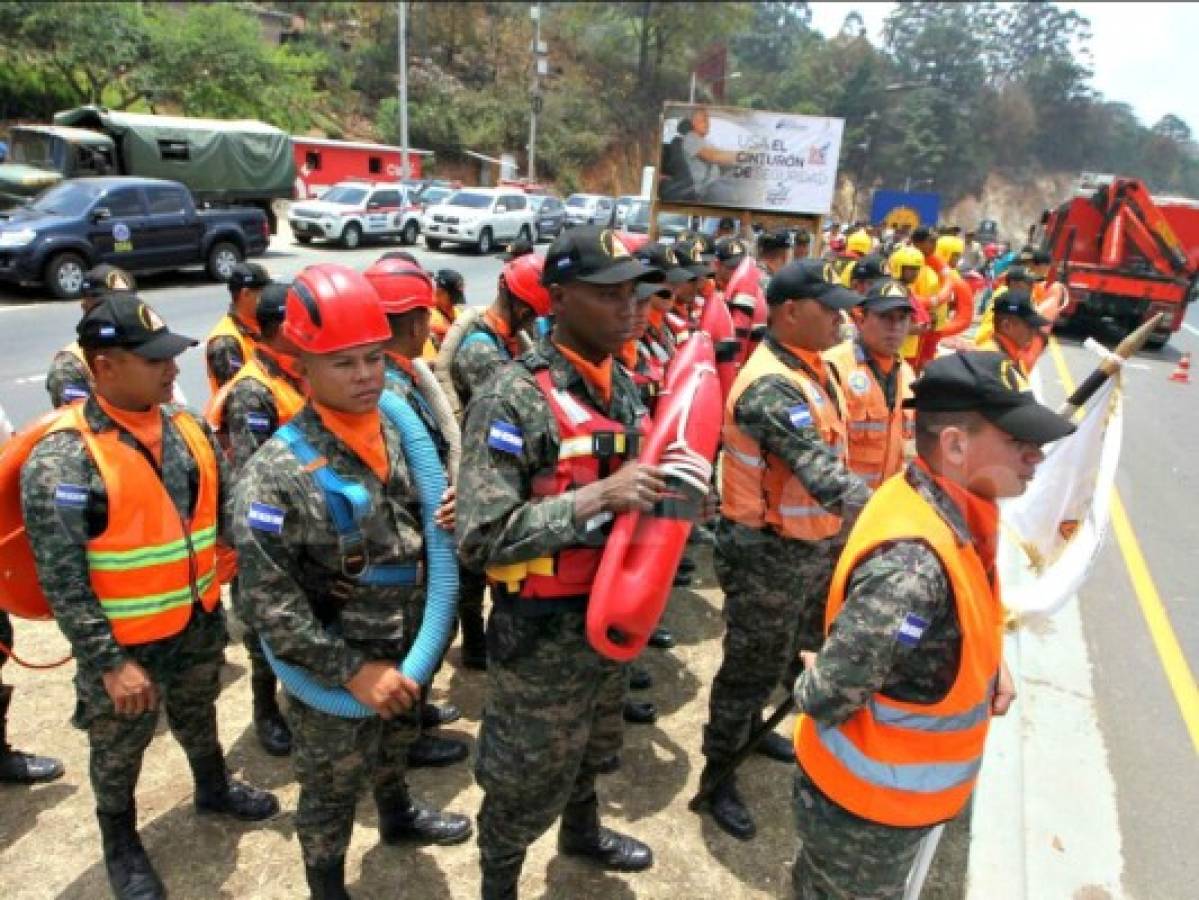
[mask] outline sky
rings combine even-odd
[[[1199,94],[1190,83],[1197,70],[1195,37],[1199,34],[1199,3],[1117,2],[1063,2],[1056,5],[1077,11],[1090,20],[1093,34],[1091,45],[1094,68],[1092,86],[1108,100],[1128,102],[1143,124],[1151,126],[1167,113],[1178,115],[1199,136]],[[836,34],[849,11],[856,10],[862,15],[872,42],[881,43],[882,22],[895,4],[884,2],[810,2],[814,27],[826,35]]]

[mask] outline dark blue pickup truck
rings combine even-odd
[[[85,270],[104,261],[137,274],[203,265],[213,280],[227,281],[233,266],[242,259],[265,253],[270,236],[266,215],[256,208],[197,209],[187,188],[175,181],[130,177],[74,178],[47,189],[26,205],[0,213],[0,281],[21,284],[44,284],[58,298],[78,297]]]

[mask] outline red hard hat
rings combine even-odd
[[[845,236],[837,235],[830,238],[829,244],[831,249],[835,252],[840,252],[844,250],[846,246],[846,241]]]
[[[398,258],[382,258],[363,273],[376,291],[385,313],[391,315],[403,314],[419,308],[435,308],[433,282],[427,273],[417,265]]]
[[[989,243],[984,246],[984,256],[988,259],[994,259],[998,254],[999,249],[997,244],[993,243]]]
[[[344,265],[327,263],[307,267],[298,274],[288,290],[283,334],[304,353],[326,354],[374,343],[384,343],[391,338],[390,327],[375,289],[363,275]]]
[[[548,290],[542,285],[541,281],[544,265],[544,257],[534,254],[525,254],[505,264],[500,274],[500,280],[510,294],[528,305],[540,316],[546,316],[550,314],[551,300]]]

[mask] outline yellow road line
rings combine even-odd
[[[1199,687],[1185,657],[1158,591],[1118,490],[1113,488],[1110,507],[1112,526],[1144,618],[1195,750],[1199,754]],[[1075,386],[1059,344],[1052,336],[1048,345],[1056,368],[1067,395],[1073,393]]]

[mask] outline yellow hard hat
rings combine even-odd
[[[952,235],[942,235],[937,239],[934,251],[934,255],[944,262],[948,262],[951,256],[955,254],[961,255],[964,251],[964,241],[959,237]]]
[[[924,255],[915,247],[908,245],[903,245],[894,251],[887,262],[892,277],[898,280],[902,275],[902,269],[906,267],[921,267],[925,264]]]
[[[849,235],[846,246],[848,250],[862,255],[868,254],[871,250],[873,246],[873,242],[869,234],[864,229],[860,229]]]

